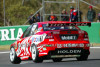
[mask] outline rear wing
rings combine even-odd
[[[50,27],[55,26],[89,26],[90,27],[91,26],[91,22],[72,22],[60,21],[48,21],[46,26]]]

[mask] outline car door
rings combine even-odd
[[[31,38],[31,44],[33,44],[37,45],[43,41],[46,35],[46,34],[41,33],[41,31],[42,27],[39,27],[38,24],[34,24],[32,27],[31,32],[32,37]]]
[[[23,34],[23,36],[17,41],[18,45],[18,48],[17,53],[18,51],[17,56],[23,57],[26,56],[28,56],[30,55],[29,49],[31,48],[29,48],[30,44],[29,43],[29,39],[31,35],[31,30],[33,25],[32,25],[28,27]]]
[[[22,38],[20,39],[22,40],[20,44],[21,44],[21,49],[20,47],[21,53],[21,55],[24,56],[30,56],[31,54],[31,47],[30,47],[32,43],[33,39],[35,42],[37,39],[38,38],[34,35],[37,33],[38,25],[36,23],[32,25],[27,28],[23,34]]]
[[[36,34],[39,32],[38,27],[37,23],[36,25],[35,23],[32,27],[30,35],[31,34],[32,35],[31,40],[31,44],[33,44],[34,42],[35,45],[39,43],[40,41],[40,35]]]

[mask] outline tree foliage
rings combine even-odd
[[[0,0],[0,25],[3,25],[3,13],[2,15],[3,7],[3,2],[4,1]]]
[[[23,6],[22,3],[23,0],[5,0],[5,4],[6,14],[6,23],[8,23],[11,25],[20,25],[24,24],[27,20],[28,16],[30,16],[30,13],[34,13],[33,14],[42,6],[42,0],[24,0]],[[51,10],[55,11],[53,12],[57,14],[62,13],[60,12],[64,9],[66,9],[69,14],[70,12],[70,6],[72,6],[76,7],[76,4],[60,4],[60,5],[56,3],[57,4],[52,3],[54,4],[48,3],[46,3],[45,6],[46,7],[45,11],[47,14],[51,14],[50,13]],[[86,14],[88,10],[88,6],[90,5],[87,5],[82,2],[80,2],[80,9],[83,13],[82,17],[83,16],[85,16],[85,20],[86,18]],[[3,0],[0,0],[0,26],[3,26],[3,11],[4,13],[3,6]],[[91,3],[91,0],[83,0],[89,3]],[[68,1],[66,0],[51,0],[54,1]],[[98,10],[94,8],[94,9],[96,12],[97,14],[100,10]],[[99,7],[100,5],[96,4],[98,5],[94,5],[97,6]],[[7,25],[9,24],[5,24]],[[83,18],[84,20],[84,17]]]
[[[35,12],[36,11],[41,7],[40,2],[41,4],[41,0],[36,1],[38,0],[23,0],[25,1],[23,6],[22,4],[22,0],[5,0],[5,4],[6,8],[5,6],[6,11],[5,9],[6,13],[6,23],[8,23],[11,25],[20,25],[24,24],[27,20],[27,19],[31,12],[32,13],[34,14]],[[3,11],[4,13],[3,6],[3,2],[0,2],[0,6],[2,3],[2,7],[0,7],[0,17],[4,18],[3,17]],[[3,21],[0,21],[0,26],[4,25],[3,24]],[[0,0],[0,1],[4,1],[2,0]],[[7,25],[9,24],[5,24]],[[1,24],[1,22],[2,22],[2,23]]]

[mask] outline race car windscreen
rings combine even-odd
[[[66,27],[62,26],[59,26],[47,27],[46,24],[43,24],[43,29],[44,31],[57,30],[76,30],[78,29],[74,26],[64,26]]]

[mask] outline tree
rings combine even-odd
[[[2,16],[3,8],[3,0],[0,0],[0,26],[4,25],[3,24],[3,14]]]

